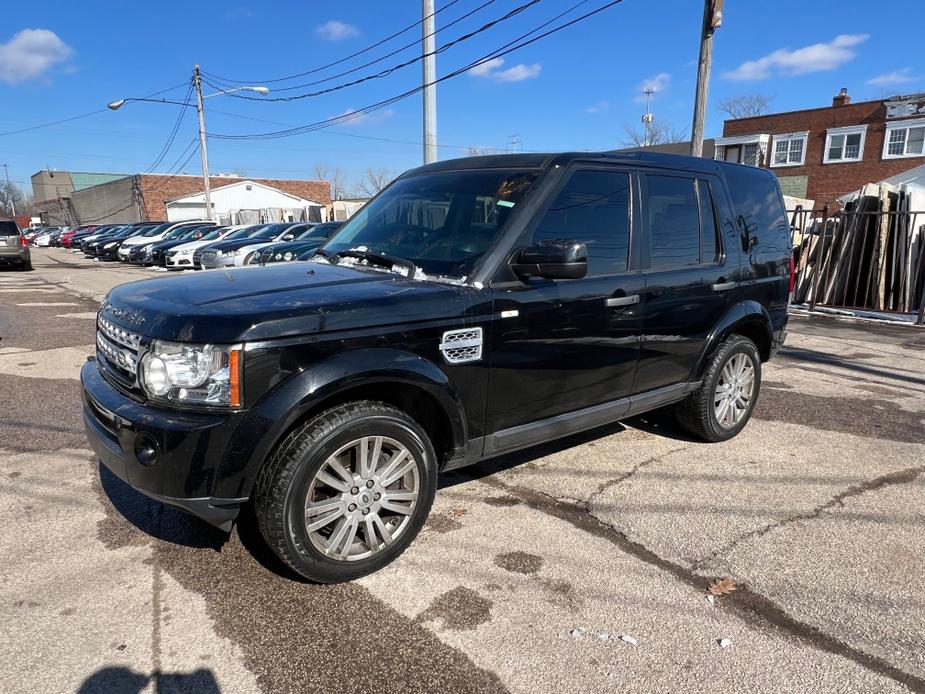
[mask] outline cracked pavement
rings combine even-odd
[[[754,419],[737,439],[714,446],[691,441],[661,412],[602,428],[445,475],[429,522],[407,554],[384,570],[351,585],[315,586],[294,579],[262,546],[247,522],[228,536],[139,495],[94,463],[81,434],[77,369],[93,343],[95,305],[113,283],[153,275],[150,271],[90,263],[57,249],[39,250],[34,273],[0,272],[0,551],[12,560],[0,566],[1,689],[5,692],[63,691],[379,691],[561,691],[925,691],[925,329],[796,316],[785,351],[764,367],[762,391]],[[708,581],[726,575],[739,583],[736,592],[707,601]],[[388,653],[357,672],[344,666],[357,653]]]

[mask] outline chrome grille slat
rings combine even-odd
[[[97,332],[97,344],[98,348],[106,358],[109,363],[131,375],[134,378],[137,366],[137,354],[123,348],[107,339],[102,332]]]
[[[482,359],[483,337],[482,327],[476,327],[445,332],[439,348],[448,364],[458,364],[478,361]]]
[[[98,330],[110,340],[114,342],[122,345],[137,353],[141,340],[140,336],[113,323],[107,319],[100,316],[98,319]]]

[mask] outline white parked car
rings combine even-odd
[[[259,227],[259,225],[238,225],[229,227],[223,227],[212,231],[199,239],[178,246],[167,251],[166,260],[166,268],[171,269],[184,269],[195,268],[199,266],[199,262],[195,252],[213,243],[243,235],[249,230]]]
[[[139,245],[151,244],[163,240],[165,235],[171,231],[181,226],[208,224],[210,220],[183,220],[185,221],[171,223],[169,222],[158,225],[149,229],[142,234],[127,239],[120,247],[118,252],[119,260],[124,261],[128,261],[132,248]]]
[[[223,267],[239,267],[245,265],[253,253],[274,242],[294,240],[295,236],[290,230],[296,227],[302,227],[301,223],[277,223],[261,225],[260,229],[244,237],[225,240],[214,244],[203,250],[201,264],[204,269]]]

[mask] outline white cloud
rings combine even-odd
[[[498,69],[504,64],[504,59],[499,57],[492,59],[474,67],[468,71],[474,76],[488,78],[502,82],[517,82],[538,77],[542,68],[541,64],[535,63],[530,65],[522,64],[518,64],[505,70]]]
[[[608,101],[600,101],[595,104],[586,108],[585,111],[589,114],[594,114],[604,110],[608,109],[610,105]]]
[[[912,67],[906,67],[887,73],[875,77],[871,79],[867,80],[866,84],[874,86],[891,86],[916,81],[920,79],[918,76],[914,76],[910,74]]]
[[[339,41],[360,35],[360,33],[357,27],[337,20],[330,20],[316,28],[315,33],[324,39],[330,41]]]
[[[750,81],[767,79],[776,74],[790,76],[835,69],[852,60],[856,55],[855,47],[863,43],[869,38],[869,34],[845,34],[837,36],[830,42],[813,44],[794,50],[780,49],[758,59],[744,62],[734,70],[725,72],[721,75],[726,79],[737,81]]]
[[[666,90],[670,82],[671,77],[669,73],[662,72],[643,80],[637,88],[637,94],[633,100],[639,103],[644,103],[646,98],[643,90],[652,89],[656,94]]]
[[[25,29],[15,34],[8,42],[0,45],[0,80],[11,84],[15,84],[41,76],[56,64],[66,60],[73,54],[73,50],[52,31],[44,29]]]
[[[396,111],[387,108],[374,111],[368,113],[364,112],[359,112],[355,109],[349,108],[343,112],[331,117],[341,119],[339,124],[348,125],[362,125],[367,126],[381,123],[394,115]]]

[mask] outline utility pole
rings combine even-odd
[[[423,21],[422,25],[423,79],[423,123],[424,163],[428,164],[437,161],[436,106],[436,74],[434,0],[422,0]]]
[[[12,191],[8,171],[8,164],[4,163],[3,165],[5,172],[6,181],[7,187],[7,195],[11,209],[12,215],[14,217],[16,216],[15,203],[14,197]]]
[[[204,199],[206,210],[206,219],[213,220],[214,216],[211,201],[209,176],[206,133],[204,115],[203,100],[201,86],[200,68],[198,64],[194,66],[193,81],[197,98],[197,106],[202,169],[204,190]]]
[[[708,92],[712,61],[712,46],[713,32],[722,25],[724,0],[704,0],[704,12],[703,17],[693,120],[691,132],[690,155],[698,157],[702,156],[704,128]]]
[[[646,106],[644,114],[641,119],[644,125],[644,141],[643,146],[648,148],[651,144],[651,125],[654,120],[654,114],[651,113],[650,108],[650,100],[651,96],[655,91],[655,89],[651,87],[646,87],[644,90]]]

